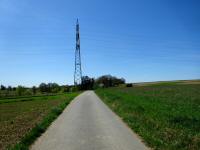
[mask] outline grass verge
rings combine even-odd
[[[106,104],[124,120],[129,126],[131,128],[142,137],[147,144],[154,149],[163,150],[195,150],[200,149],[200,84],[170,84],[166,85],[156,84],[155,85],[143,86],[137,86],[130,88],[122,87],[118,88],[98,89],[97,88],[96,92]]]

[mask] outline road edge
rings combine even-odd
[[[152,150],[154,150],[150,147],[149,146],[142,137],[133,130],[123,119],[124,118],[122,118],[114,112],[112,108],[102,100],[104,98],[102,98],[97,94],[95,90],[94,91],[94,92],[99,99],[106,105],[106,107],[110,109],[112,113],[116,116],[116,118],[122,122],[131,132],[133,135],[137,137],[140,141],[141,142],[144,144],[147,149]]]

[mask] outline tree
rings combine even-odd
[[[82,78],[81,89],[84,90],[89,90],[93,89],[94,83],[94,79],[87,76],[83,76]]]
[[[16,90],[18,96],[19,95],[20,96],[24,94],[26,89],[22,86],[18,86]]]
[[[8,86],[7,90],[10,91],[12,91],[12,87],[10,86]]]
[[[96,83],[100,85],[103,85],[103,87],[107,87],[118,86],[120,84],[124,84],[125,83],[125,79],[123,78],[118,78],[114,76],[108,75],[104,75],[96,79]]]
[[[37,91],[37,90],[36,86],[33,86],[32,89],[32,93],[35,95]]]
[[[39,88],[42,93],[46,92],[47,93],[52,93],[50,92],[55,93],[56,93],[60,91],[61,88],[60,87],[57,83],[52,83],[44,84],[46,83],[41,83],[39,86]]]
[[[62,92],[69,92],[70,91],[70,87],[66,85],[64,85],[60,87]]]
[[[56,83],[48,83],[47,87],[48,85],[48,92],[51,92],[56,93],[60,91],[60,86]]]
[[[48,91],[48,87],[47,84],[43,83],[42,82],[39,86],[40,92],[42,92],[43,93]]]
[[[100,86],[101,83],[104,87],[108,87],[112,86],[111,81],[111,75],[104,75],[96,79],[96,84],[97,82]]]
[[[0,89],[2,90],[6,90],[6,87],[3,85],[2,84]]]
[[[56,93],[58,93],[59,92],[61,88],[60,87],[57,83],[52,83],[51,92]]]

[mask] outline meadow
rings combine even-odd
[[[179,150],[195,150],[200,149],[200,86],[199,81],[195,82],[183,82],[179,81],[177,82],[161,82],[150,84],[152,83],[144,84],[138,84],[131,87],[118,87],[97,89],[96,92],[108,106],[126,122],[128,126],[136,132],[144,141],[148,146],[154,149],[161,150]]]
[[[47,128],[54,119],[58,116],[74,97],[78,95],[77,91],[76,93],[71,93],[55,95],[45,96],[36,96],[16,97],[0,99],[0,149],[4,150],[5,149],[28,149],[28,146]]]

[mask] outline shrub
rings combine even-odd
[[[128,83],[127,85],[126,83],[126,87],[133,87],[133,84],[132,83]]]

